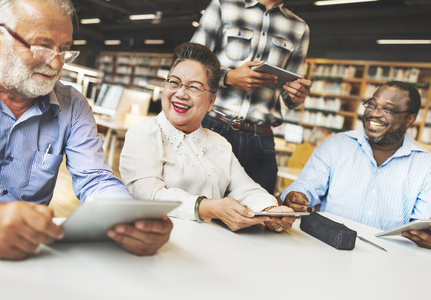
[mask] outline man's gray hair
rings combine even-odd
[[[26,1],[24,0],[0,0],[0,23],[4,23],[14,31],[17,23],[17,17],[15,14],[15,6],[21,1]],[[75,9],[71,1],[72,0],[37,0],[40,2],[46,2],[51,4],[59,8],[62,13],[71,17],[72,20],[75,13]],[[27,20],[30,21],[32,20]]]

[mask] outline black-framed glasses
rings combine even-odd
[[[385,108],[379,107],[375,104],[371,102],[371,104],[369,100],[365,102],[364,101],[363,105],[365,108],[365,110],[370,112],[375,110],[376,108],[386,116],[389,117],[393,115],[393,114],[408,113],[412,113],[412,112],[408,110],[404,111],[394,111],[388,108]]]
[[[11,29],[5,24],[1,23],[0,27],[4,27],[7,32],[14,38],[20,42],[26,47],[33,53],[33,57],[34,59],[47,64],[50,62],[58,55],[62,63],[71,63],[79,56],[80,52],[78,51],[69,50],[58,52],[54,50],[45,47],[32,45],[25,40],[18,34]]]
[[[204,89],[203,85],[197,82],[194,82],[190,84],[183,84],[179,78],[173,77],[169,77],[166,81],[169,88],[173,90],[178,90],[182,88],[183,86],[185,87],[185,91],[188,95],[193,96],[199,96],[202,92],[207,91],[213,93],[212,91],[208,89]]]

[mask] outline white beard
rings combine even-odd
[[[25,97],[32,98],[37,98],[35,97],[46,95],[52,91],[57,80],[61,72],[53,70],[48,66],[42,63],[30,70],[28,68],[18,56],[13,52],[12,47],[5,46],[7,49],[0,59],[0,81],[8,90],[19,93]],[[33,76],[36,73],[40,73],[51,76],[55,75],[55,78],[51,79],[44,79],[38,76]]]

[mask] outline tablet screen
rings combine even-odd
[[[382,232],[375,235],[377,237],[395,235],[402,235],[402,232],[413,230],[429,230],[431,226],[431,220],[416,220],[411,222],[392,229],[385,231]]]
[[[281,88],[282,87],[288,82],[294,81],[300,78],[302,78],[302,76],[294,73],[275,66],[269,65],[271,64],[264,63],[264,64],[257,66],[251,68],[255,71],[272,74],[278,76],[278,82],[275,87]]]
[[[140,200],[137,199],[133,200],[98,200],[86,201],[75,210],[62,224],[65,234],[64,238],[57,242],[81,242],[106,241],[110,240],[106,234],[107,230],[120,223],[132,223],[137,220],[142,219],[160,219],[181,203],[172,201],[158,201]]]

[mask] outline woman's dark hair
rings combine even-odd
[[[199,62],[207,69],[208,83],[211,92],[216,93],[218,89],[221,76],[220,64],[216,56],[210,49],[205,46],[196,43],[186,42],[176,47],[173,54],[173,62],[170,71],[181,62],[187,60],[193,60]]]
[[[417,89],[412,85],[408,83],[399,81],[388,81],[388,82],[383,85],[385,85],[393,87],[396,87],[400,89],[408,92],[410,100],[409,100],[407,104],[409,108],[409,112],[410,112],[417,115],[421,106],[421,98],[419,93]]]

